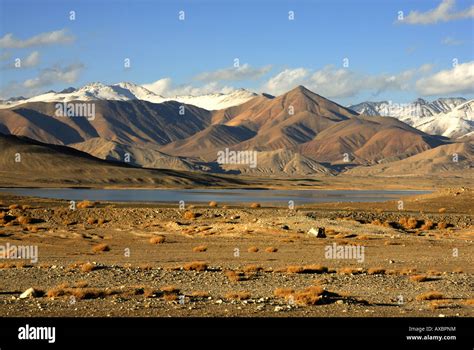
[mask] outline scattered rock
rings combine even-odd
[[[275,312],[279,312],[283,310],[284,310],[284,308],[280,306],[276,306],[274,309]]]
[[[39,294],[38,293],[34,288],[29,288],[20,295],[19,298],[22,299],[28,298],[35,297]]]
[[[317,229],[313,228],[311,228],[308,232],[308,234],[315,236],[317,238],[326,238],[325,229],[324,227],[321,227]]]

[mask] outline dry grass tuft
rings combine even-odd
[[[437,223],[437,228],[440,229],[446,229],[448,226],[447,222],[443,221],[441,221]]]
[[[187,211],[183,214],[183,218],[187,220],[192,220],[196,218],[197,217],[195,213],[191,211]]]
[[[295,293],[294,289],[288,288],[276,288],[274,292],[274,296],[278,298],[286,298],[290,296]]]
[[[177,287],[173,285],[168,285],[160,288],[161,291],[166,294],[174,293],[176,294],[180,292],[180,289]]]
[[[254,246],[250,247],[249,247],[247,251],[250,252],[254,252],[254,253],[259,251],[259,248]]]
[[[266,249],[265,247],[265,252],[270,253],[274,253],[278,251],[278,248],[272,247],[267,247]]]
[[[27,216],[19,216],[17,219],[18,223],[22,225],[26,225],[31,223],[32,222],[32,218],[31,218]]]
[[[427,281],[430,279],[427,276],[423,275],[412,275],[414,276],[410,276],[409,279],[414,282],[422,282]]]
[[[416,300],[418,301],[429,300],[435,300],[444,299],[443,294],[439,293],[440,292],[430,291],[432,292],[427,292],[416,296]]]
[[[424,224],[421,226],[421,230],[431,230],[434,226],[434,225],[433,221],[429,220],[425,220]]]
[[[361,268],[349,267],[344,267],[346,268],[341,268],[337,269],[337,272],[340,274],[352,274],[350,275],[360,274],[364,272],[365,271]]]
[[[319,303],[322,298],[322,294],[324,293],[324,289],[319,286],[312,286],[300,291],[298,291],[292,295],[287,298],[293,297],[293,300],[295,304],[302,306],[315,305]]]
[[[77,204],[77,208],[79,209],[88,208],[92,208],[97,204],[96,202],[92,202],[88,200],[83,200],[85,201],[82,201]]]
[[[110,247],[106,244],[104,243],[100,243],[102,244],[98,244],[92,247],[92,251],[95,253],[110,251]]]
[[[367,274],[372,275],[381,275],[385,274],[386,270],[382,268],[370,268],[367,270]]]
[[[164,294],[163,297],[164,300],[169,302],[173,302],[175,301],[179,299],[177,298],[179,298],[177,294],[169,293],[171,294]]]
[[[197,261],[193,262],[186,264],[183,266],[184,270],[189,271],[204,271],[208,269],[208,264],[205,262],[204,262]]]
[[[238,292],[231,292],[226,294],[225,297],[226,299],[231,300],[238,300],[238,301],[250,299],[251,295],[249,292],[244,291],[240,291]]]
[[[264,269],[260,266],[256,265],[247,265],[243,267],[243,271],[246,273],[255,273],[263,270]]]
[[[87,223],[90,225],[93,225],[98,223],[98,220],[96,218],[90,217],[87,219]]]
[[[229,270],[225,272],[225,274],[229,280],[229,281],[233,282],[237,282],[241,281],[246,280],[246,276],[242,272],[238,271]]]
[[[80,266],[80,270],[83,272],[90,272],[97,269],[97,266],[95,264],[88,262],[81,265]]]
[[[158,236],[154,236],[149,239],[149,242],[152,244],[161,244],[165,242],[165,236],[160,235]]]
[[[318,273],[327,273],[328,271],[328,267],[320,265],[312,264],[313,265],[299,266],[292,265],[287,267],[286,272],[289,273],[305,273],[309,274]]]
[[[197,246],[193,248],[193,252],[206,252],[208,248],[206,245],[199,245],[201,246]]]
[[[193,291],[189,296],[194,299],[204,299],[209,298],[210,294],[208,292],[204,291]]]
[[[287,267],[286,270],[287,273],[302,273],[304,269],[303,270],[303,266],[295,265],[291,265]]]
[[[372,221],[371,224],[373,225],[382,226],[382,222],[378,219],[376,219]]]

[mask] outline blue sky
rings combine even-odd
[[[343,104],[355,103],[365,100],[392,100],[398,102],[408,102],[418,97],[433,99],[440,96],[459,96],[472,97],[474,93],[474,31],[472,1],[454,0],[384,0],[335,0],[291,1],[248,0],[140,1],[84,0],[80,1],[0,0],[0,96],[30,95],[53,89],[60,90],[69,86],[77,87],[95,81],[112,84],[123,80],[145,85],[154,91],[165,95],[216,92],[242,87],[259,92],[281,93],[299,84]],[[22,58],[22,67],[14,67],[15,58]],[[179,10],[185,10],[185,21],[179,21]],[[68,18],[72,9],[77,16],[73,22]],[[123,68],[126,57],[130,59],[130,68]],[[294,21],[288,18],[288,11],[294,11]],[[403,21],[397,21],[399,11],[403,11]],[[234,67],[234,58],[239,58],[239,67]]]

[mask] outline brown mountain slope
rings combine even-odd
[[[44,142],[60,144],[68,144],[81,142],[95,137],[99,137],[127,145],[143,145],[150,143],[162,145],[172,141],[188,137],[207,127],[211,121],[211,112],[191,105],[185,105],[172,101],[156,104],[138,100],[128,101],[100,101],[87,102],[95,104],[95,119],[89,120],[84,117],[56,117],[56,103],[46,103],[40,102],[24,104],[10,109],[0,110],[0,130],[13,134],[24,136]],[[180,106],[184,106],[184,115],[180,114]]]
[[[474,174],[472,170],[474,167],[474,142],[462,142],[444,145],[435,148],[427,150],[423,152],[402,160],[366,167],[358,167],[345,172],[349,175],[364,176],[408,176],[431,175],[447,175],[452,176],[462,172],[464,176],[470,174],[471,184],[466,183],[467,186],[474,186]]]
[[[251,100],[244,104],[234,108],[216,112],[226,115],[227,125],[236,126],[242,125],[259,133],[255,137],[243,143],[239,148],[246,149],[273,150],[292,146],[309,141],[319,132],[336,123],[357,116],[356,112],[352,111],[318,95],[303,87],[299,86],[287,93],[272,99],[261,96]],[[214,115],[213,120],[217,119]]]
[[[243,126],[231,126],[219,124],[209,126],[209,127],[204,130],[197,133],[188,138],[182,140],[178,140],[168,144],[160,148],[160,151],[170,154],[182,156],[190,156],[197,157],[209,161],[215,160],[217,156],[217,151],[240,143],[255,136],[255,132]]]
[[[367,164],[372,164],[383,160],[404,158],[445,143],[437,137],[428,135],[394,118],[384,117],[365,117],[361,116],[337,123],[321,132],[312,140],[298,147],[302,154],[317,160],[336,164],[344,162],[344,158],[347,154],[350,163]]]
[[[87,154],[68,147],[49,145],[35,141],[10,135],[0,135],[0,186],[8,187],[13,186],[134,186],[149,186],[172,187],[195,186],[237,186],[242,184],[239,180],[193,172],[184,172],[169,170],[154,170],[137,168],[117,163],[113,163],[95,158]]]
[[[69,145],[69,146],[94,156],[101,159],[122,162],[127,161],[126,157],[128,157],[128,162],[132,165],[148,168],[183,170],[202,170],[190,160],[180,157],[176,157],[168,155],[157,150],[157,146],[148,145],[147,147],[129,146],[100,138],[93,138],[83,142]]]
[[[252,168],[248,164],[236,165],[220,165],[224,170],[229,171],[234,170],[241,174],[257,176],[283,176],[288,175],[292,176],[311,175],[332,175],[336,172],[315,161],[300,154],[287,150],[277,150],[275,151],[269,151],[257,152],[256,161],[256,167]]]

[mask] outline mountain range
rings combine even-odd
[[[79,89],[69,88],[60,92],[49,92],[32,98],[3,101],[0,110],[0,133],[21,136],[47,144],[70,147],[107,161],[130,163],[131,166],[191,171],[270,176],[293,176],[321,174],[334,175],[341,172],[387,176],[398,172],[393,170],[420,166],[431,171],[462,171],[472,167],[473,111],[474,101],[461,98],[441,99],[431,102],[419,99],[414,103],[417,114],[409,118],[403,115],[387,116],[382,112],[402,111],[405,106],[387,107],[388,102],[368,102],[348,107],[340,105],[301,86],[275,97],[267,94],[257,94],[241,89],[228,94],[212,94],[200,96],[181,96],[173,99],[160,96],[141,86],[130,83],[107,84],[91,83]],[[57,116],[56,102],[74,102],[94,103],[94,118]],[[256,152],[258,161],[254,168],[245,163],[231,160],[223,163],[218,160],[218,153],[225,151],[234,155]],[[449,162],[447,166],[433,166],[420,160],[435,155],[438,163]],[[450,150],[462,152],[459,162],[450,162],[449,155]]]

